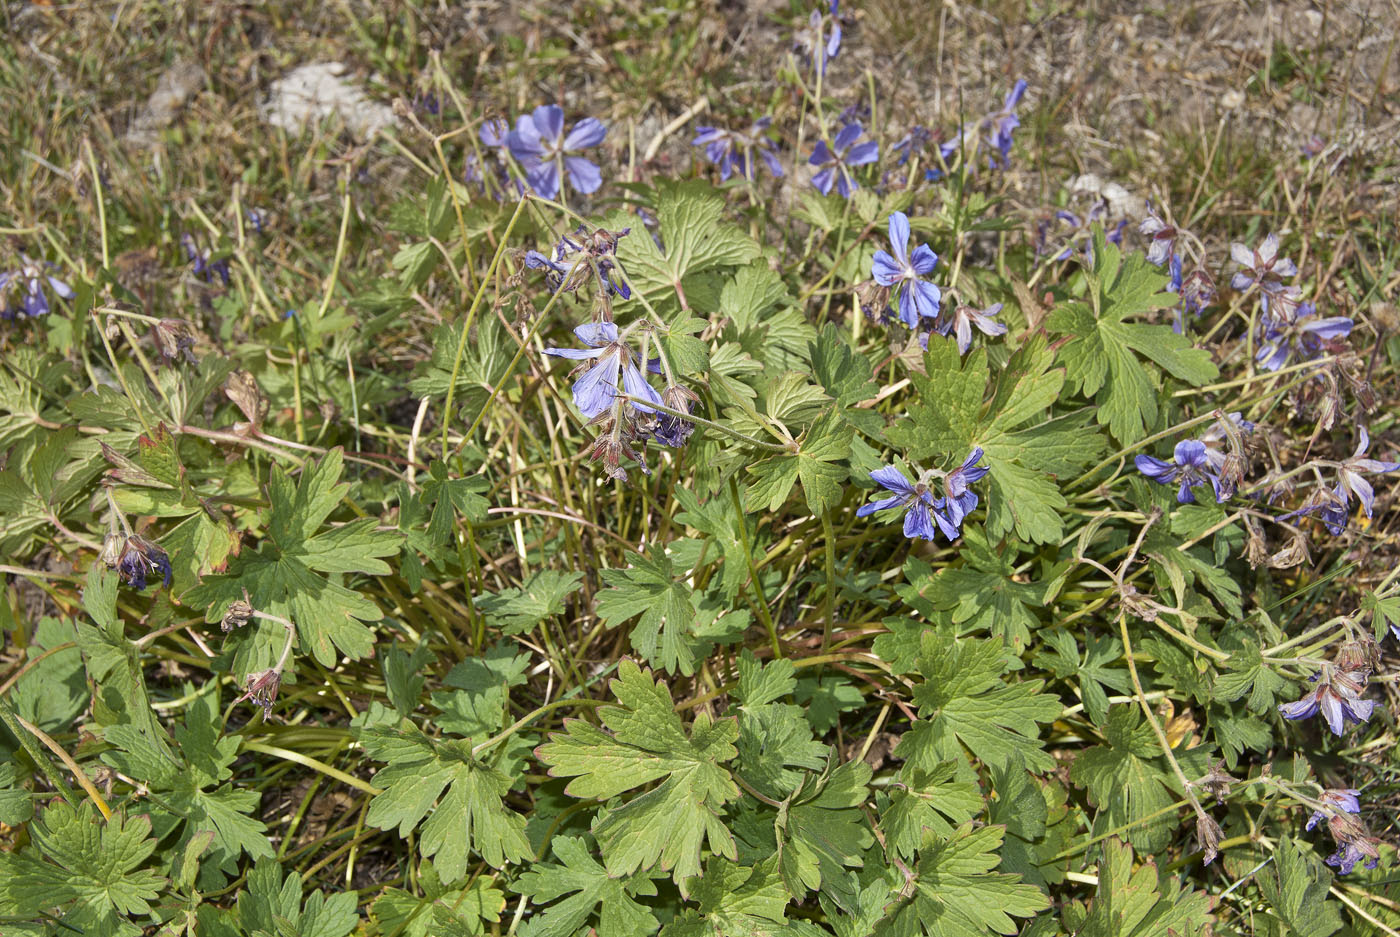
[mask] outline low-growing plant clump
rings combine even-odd
[[[1259,208],[1244,224],[1212,213],[1219,133],[1198,177],[1164,178],[1151,201],[1065,187],[1030,205],[1020,172],[1049,158],[1037,84],[1017,75],[933,125],[903,120],[872,69],[856,82],[837,67],[865,37],[863,16],[835,1],[785,13],[777,74],[671,113],[643,139],[578,90],[531,99],[465,88],[438,51],[413,50],[422,71],[388,131],[330,161],[326,139],[293,160],[294,132],[228,190],[143,202],[143,178],[112,136],[74,141],[71,166],[34,156],[68,187],[55,193],[23,155],[9,157],[7,247],[0,284],[0,569],[7,575],[0,691],[0,934],[398,935],[1091,935],[1396,933],[1394,697],[1400,635],[1400,559],[1394,542],[1396,245],[1370,226],[1343,235],[1316,222],[1340,188],[1393,183],[1393,169],[1312,141],[1276,164],[1289,212]],[[670,76],[676,62],[617,53],[624,71]],[[698,40],[639,19],[633,28],[674,43]],[[511,47],[523,69],[544,52]]]

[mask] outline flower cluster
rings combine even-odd
[[[571,236],[562,237],[554,249],[552,257],[534,250],[526,251],[524,262],[529,268],[546,270],[546,280],[552,291],[574,292],[592,276],[599,286],[604,296],[616,296],[622,299],[630,299],[631,291],[625,280],[615,275],[618,271],[615,254],[619,239],[629,234],[631,229],[627,228],[614,232],[598,227],[590,232],[581,224]]]
[[[52,268],[52,264],[33,260],[21,252],[17,268],[9,271],[0,271],[0,319],[11,320],[17,317],[36,318],[47,314],[51,308],[48,291],[64,299],[70,299],[75,295],[73,290],[65,281],[44,272],[46,268]]]
[[[1244,464],[1243,437],[1254,431],[1254,424],[1242,418],[1240,412],[1234,412],[1215,423],[1197,440],[1183,440],[1175,446],[1172,461],[1166,461],[1147,455],[1134,457],[1137,470],[1162,485],[1178,484],[1178,503],[1193,503],[1195,499],[1193,488],[1210,483],[1218,504],[1228,500],[1243,480]]]
[[[1215,280],[1206,267],[1196,264],[1190,274],[1184,274],[1184,257],[1179,248],[1179,241],[1186,240],[1199,244],[1189,233],[1158,215],[1149,202],[1146,217],[1139,225],[1139,233],[1147,239],[1146,260],[1156,266],[1167,266],[1170,278],[1168,290],[1180,296],[1180,302],[1175,309],[1172,327],[1177,334],[1185,334],[1187,318],[1198,318],[1205,309],[1214,303],[1216,292]]]
[[[939,531],[951,542],[960,536],[962,522],[979,503],[978,495],[970,489],[971,484],[981,480],[990,471],[989,467],[977,465],[985,454],[980,447],[974,449],[959,467],[950,473],[932,469],[919,472],[917,481],[911,484],[899,468],[890,465],[872,472],[869,477],[894,495],[868,503],[857,510],[857,517],[864,517],[880,511],[899,510],[904,512],[903,534],[910,539],[933,540]],[[941,479],[941,492],[936,491],[937,484]]]
[[[1271,232],[1256,250],[1241,243],[1232,243],[1230,256],[1240,267],[1231,280],[1231,287],[1238,291],[1258,290],[1261,312],[1257,336],[1258,350],[1256,358],[1262,368],[1269,371],[1280,370],[1295,360],[1305,362],[1345,348],[1344,340],[1353,329],[1353,321],[1345,316],[1319,317],[1315,304],[1304,300],[1301,287],[1283,282],[1299,273],[1292,259],[1279,257],[1279,237]]]
[[[828,63],[839,53],[843,32],[842,23],[839,11],[839,0],[831,0],[826,15],[820,10],[812,10],[806,27],[798,32],[794,39],[793,51],[824,76]]]
[[[939,146],[939,154],[943,164],[948,165],[962,152],[969,165],[974,165],[978,157],[985,152],[988,169],[1003,170],[1009,166],[1014,131],[1021,125],[1016,110],[1028,87],[1027,80],[1018,79],[1006,96],[1000,109],[984,116],[970,125],[966,124]],[[926,176],[930,181],[941,178],[942,170],[934,168],[927,171]]]

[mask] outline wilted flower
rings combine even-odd
[[[1215,798],[1217,804],[1223,803],[1230,791],[1231,785],[1238,780],[1224,770],[1224,759],[1215,762],[1208,774],[1194,783]]]
[[[1301,516],[1316,515],[1323,521],[1329,532],[1334,536],[1340,535],[1345,529],[1349,513],[1349,506],[1345,497],[1335,490],[1321,487],[1312,490],[1300,508],[1279,517],[1280,522]]]
[[[572,384],[573,400],[584,417],[592,418],[607,411],[617,399],[619,374],[621,374],[623,392],[633,398],[631,405],[644,412],[654,412],[641,401],[661,402],[661,398],[639,369],[640,356],[626,345],[616,325],[610,322],[580,324],[573,332],[589,349],[545,348],[545,354],[576,360],[594,360],[595,364],[579,366],[587,370]]]
[[[893,254],[882,250],[876,251],[872,263],[872,276],[876,283],[890,288],[898,298],[900,320],[911,329],[916,329],[921,319],[937,317],[940,308],[941,294],[938,286],[922,279],[934,270],[939,258],[927,244],[921,244],[910,254],[907,250],[911,232],[907,216],[902,212],[892,212],[888,219],[888,232]]]
[[[910,157],[920,152],[925,148],[932,138],[931,132],[925,127],[916,125],[898,141],[890,146],[890,151],[896,155],[896,165],[902,166],[906,164]]]
[[[959,303],[951,315],[940,320],[936,331],[945,336],[951,334],[955,336],[960,355],[966,354],[972,344],[972,330],[974,326],[986,336],[998,336],[1006,333],[1008,327],[994,318],[1003,308],[1003,304],[996,303],[983,310],[979,310],[965,304]]]
[[[1328,350],[1328,346],[1347,337],[1353,326],[1352,319],[1343,316],[1320,318],[1314,318],[1317,313],[1315,305],[1308,301],[1298,306],[1293,316],[1267,316],[1261,324],[1260,346],[1256,357],[1263,370],[1276,371],[1285,366],[1295,356],[1304,361],[1314,359]]]
[[[1217,822],[1207,814],[1198,811],[1196,828],[1197,838],[1203,852],[1203,864],[1208,865],[1218,856],[1218,848],[1223,838],[1223,832]]]
[[[848,198],[859,185],[852,175],[851,168],[873,162],[878,159],[878,143],[874,141],[855,143],[863,134],[861,123],[852,123],[842,127],[834,139],[834,149],[828,146],[824,139],[818,142],[808,164],[821,168],[812,178],[812,184],[824,195],[828,195],[834,186],[843,198]]]
[[[172,568],[167,554],[161,547],[143,537],[134,535],[127,535],[114,564],[108,557],[109,564],[119,571],[120,576],[131,588],[141,591],[147,587],[147,576],[153,572],[160,574],[166,587],[170,586],[172,579]]]
[[[630,286],[612,274],[616,266],[615,255],[618,239],[631,233],[629,227],[615,233],[599,227],[589,234],[581,224],[572,237],[563,236],[555,247],[552,258],[537,251],[527,251],[524,259],[528,267],[546,270],[546,279],[553,291],[575,291],[592,273],[604,292],[616,295],[623,299],[630,299]]]
[[[530,115],[522,115],[517,120],[516,128],[508,134],[507,140],[510,151],[525,168],[530,186],[544,198],[554,198],[560,190],[560,162],[567,171],[571,188],[582,193],[592,193],[602,185],[600,168],[585,157],[570,154],[601,145],[607,130],[600,121],[591,117],[579,121],[565,137],[564,132],[564,111],[556,105],[541,105]]]
[[[1316,683],[1316,689],[1310,691],[1298,701],[1279,705],[1279,711],[1286,719],[1295,720],[1307,718],[1321,712],[1331,731],[1340,737],[1348,723],[1359,724],[1368,720],[1374,708],[1374,701],[1360,698],[1368,675],[1366,671],[1341,671],[1328,664],[1323,664],[1320,673],[1309,679]]]
[[[1179,278],[1180,258],[1174,256],[1174,247],[1179,234],[1176,227],[1165,222],[1153,212],[1149,206],[1146,219],[1141,222],[1138,232],[1149,239],[1149,244],[1145,259],[1159,267],[1170,258],[1174,260]]]
[[[1306,830],[1311,831],[1321,821],[1340,811],[1355,814],[1360,814],[1359,790],[1353,789],[1330,789],[1323,792],[1318,799],[1328,810],[1314,810],[1305,826]]]
[[[1278,257],[1279,240],[1276,234],[1270,233],[1257,250],[1252,250],[1244,244],[1236,242],[1231,244],[1231,257],[1243,268],[1232,277],[1231,287],[1242,292],[1258,282],[1261,289],[1267,292],[1273,292],[1281,288],[1283,278],[1295,276],[1297,272],[1296,266],[1291,260]]]
[[[1179,483],[1177,499],[1179,503],[1192,503],[1196,500],[1191,489],[1195,486],[1207,483],[1212,485],[1218,503],[1227,500],[1230,494],[1218,475],[1211,470],[1209,453],[1205,444],[1196,440],[1185,440],[1175,445],[1173,462],[1167,462],[1148,455],[1138,455],[1135,459],[1135,465],[1140,472],[1161,484]]]
[[[662,444],[676,448],[683,447],[694,430],[694,423],[690,420],[666,412],[656,412],[656,426],[651,430],[651,437]],[[663,389],[661,396],[661,403],[670,409],[690,414],[694,403],[700,399],[694,392],[679,384],[672,384]]]
[[[213,284],[216,275],[225,287],[230,284],[230,269],[226,258],[213,259],[210,248],[199,249],[193,237],[187,233],[181,236],[181,244],[192,266],[192,273],[207,283]]]
[[[281,674],[277,668],[247,674],[244,694],[235,700],[235,704],[249,699],[263,710],[264,720],[269,719],[280,688]]]
[[[754,153],[760,155],[773,177],[780,178],[784,175],[782,166],[777,157],[773,143],[764,133],[771,123],[771,117],[765,117],[752,124],[747,132],[733,131],[721,128],[705,126],[698,128],[698,134],[692,141],[692,145],[704,146],[706,158],[720,168],[721,181],[727,181],[735,170],[746,179],[753,179],[755,174]]]
[[[195,335],[189,323],[178,319],[163,318],[152,328],[156,347],[167,362],[171,362],[183,356],[186,361],[196,365],[198,362],[192,351],[195,344]]]
[[[45,268],[52,268],[53,264],[35,261],[20,252],[18,269],[0,272],[0,319],[12,319],[19,315],[34,318],[48,314],[51,308],[46,288],[61,298],[71,299],[75,293],[67,283],[55,277],[44,273]]]
[[[1336,852],[1324,861],[1338,869],[1340,874],[1349,874],[1360,860],[1366,859],[1365,868],[1376,869],[1379,859],[1378,841],[1370,835],[1360,820],[1346,811],[1331,814],[1328,821],[1329,828],[1338,846]]]

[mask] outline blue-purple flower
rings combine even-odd
[[[1146,254],[1148,262],[1159,267],[1170,258],[1175,268],[1174,277],[1177,286],[1171,291],[1179,293],[1180,283],[1180,257],[1174,254],[1175,243],[1179,235],[1178,229],[1164,221],[1153,212],[1149,206],[1147,216],[1139,225],[1139,232],[1150,240]]]
[[[1315,304],[1303,301],[1291,315],[1281,311],[1277,314],[1267,314],[1261,323],[1260,346],[1256,357],[1263,370],[1276,371],[1286,366],[1294,356],[1303,361],[1313,360],[1325,352],[1332,343],[1337,343],[1348,336],[1354,324],[1350,318],[1341,316],[1318,318]],[[1286,304],[1274,303],[1274,310],[1288,309]],[[1265,304],[1266,313],[1270,313],[1270,306]]]
[[[11,319],[21,315],[32,318],[46,315],[51,308],[47,290],[62,298],[71,299],[75,293],[66,282],[43,272],[53,264],[35,261],[21,252],[19,266],[16,270],[0,272],[0,318]]]
[[[977,507],[979,500],[977,494],[970,489],[970,485],[986,476],[990,472],[990,467],[977,465],[984,455],[984,450],[977,446],[959,467],[944,478],[944,486],[946,509],[949,519],[955,528],[959,528],[968,514]]]
[[[916,329],[923,318],[935,318],[940,311],[941,293],[938,286],[923,279],[934,270],[939,258],[927,244],[920,244],[910,255],[908,248],[911,232],[907,216],[902,212],[892,212],[888,219],[888,230],[892,253],[880,250],[875,253],[872,264],[872,276],[876,283],[892,289],[897,295],[900,320],[911,329]]]
[[[614,275],[617,268],[615,254],[618,240],[630,233],[630,227],[614,233],[600,227],[589,234],[581,224],[572,237],[564,236],[555,247],[552,258],[540,252],[532,250],[527,251],[524,259],[527,267],[546,270],[546,280],[552,291],[574,292],[592,273],[605,294],[612,294],[624,299],[630,298],[630,288],[625,281]]]
[[[1002,109],[983,119],[983,130],[988,132],[990,141],[1000,155],[999,162],[995,155],[989,154],[988,158],[990,168],[1004,168],[1009,165],[1009,158],[1012,145],[1012,133],[1021,125],[1015,110],[1028,86],[1027,80],[1019,79],[1004,100]]]
[[[1353,789],[1330,789],[1323,792],[1318,799],[1324,806],[1325,810],[1315,810],[1311,815],[1305,826],[1305,830],[1312,831],[1319,822],[1339,812],[1344,812],[1354,814],[1360,814],[1359,790]]]
[[[1234,289],[1243,291],[1257,283],[1263,291],[1272,292],[1281,288],[1283,278],[1297,275],[1296,265],[1289,259],[1278,257],[1279,240],[1276,234],[1270,233],[1256,251],[1241,243],[1231,243],[1231,257],[1243,268],[1233,276],[1231,284]]]
[[[1310,678],[1317,686],[1295,702],[1278,705],[1279,712],[1288,720],[1299,720],[1321,713],[1328,726],[1335,735],[1341,736],[1347,724],[1360,724],[1368,720],[1376,703],[1360,697],[1368,676],[1366,670],[1338,670],[1331,664],[1324,663],[1319,674]]]
[[[192,266],[192,273],[207,283],[213,284],[216,275],[221,281],[226,288],[230,282],[230,270],[227,258],[213,259],[211,250],[207,248],[200,250],[192,236],[187,233],[181,236],[181,244]]]
[[[602,185],[600,168],[588,159],[574,154],[601,144],[606,134],[606,127],[595,118],[586,118],[575,124],[568,134],[564,136],[564,111],[556,105],[540,105],[529,115],[519,116],[515,129],[508,134],[507,141],[511,153],[524,166],[530,186],[542,197],[553,198],[558,194],[560,186],[560,164],[566,170],[571,188],[580,193],[592,193]]]
[[[147,587],[147,578],[150,573],[159,573],[166,587],[170,586],[172,579],[172,569],[167,553],[155,543],[141,536],[133,534],[125,537],[112,564],[122,578],[131,588],[141,591]],[[114,552],[109,545],[108,552]]]
[[[763,159],[770,173],[776,178],[781,178],[784,174],[772,142],[764,133],[771,123],[771,117],[764,117],[752,124],[747,132],[734,131],[716,127],[704,126],[698,128],[698,134],[692,141],[692,145],[704,146],[706,158],[720,169],[721,181],[727,181],[735,170],[746,179],[753,179],[755,174],[754,153]]]
[[[909,161],[910,157],[923,151],[932,138],[931,132],[926,128],[920,125],[915,125],[904,137],[890,146],[890,151],[896,155],[896,165],[903,166]]]
[[[632,399],[629,403],[638,410],[650,413],[654,410],[641,401],[662,402],[661,397],[647,381],[639,367],[641,357],[628,347],[615,324],[610,322],[582,324],[573,330],[578,339],[589,347],[585,349],[547,348],[545,354],[576,360],[594,361],[593,365],[581,365],[582,374],[575,381],[572,388],[574,402],[584,417],[590,419],[608,410],[617,401],[620,375],[622,383],[622,392]]]
[[[1175,483],[1179,485],[1177,497],[1178,503],[1193,503],[1195,499],[1192,487],[1209,483],[1213,488],[1218,503],[1228,499],[1231,493],[1211,465],[1210,451],[1204,443],[1196,440],[1185,440],[1175,445],[1173,461],[1167,462],[1148,455],[1140,455],[1135,458],[1135,465],[1141,473],[1161,484],[1167,485]]]
[[[826,71],[828,62],[838,54],[842,38],[842,26],[838,10],[839,0],[831,0],[828,10],[829,16],[824,16],[821,10],[813,10],[810,15],[806,29],[799,31],[794,40],[794,52],[799,54],[824,75]]]
[[[945,514],[946,500],[933,495],[928,478],[921,476],[919,483],[911,484],[899,469],[891,465],[870,472],[871,479],[895,494],[862,506],[857,511],[857,517],[864,517],[879,511],[892,510],[905,510],[903,530],[905,536],[911,539],[935,540],[936,531],[941,531],[950,542],[959,536],[958,527]]]
[[[812,184],[824,195],[829,195],[834,185],[843,198],[848,198],[853,191],[860,186],[851,173],[853,167],[872,163],[878,159],[878,143],[874,141],[856,142],[864,133],[860,123],[851,123],[841,128],[834,141],[834,149],[824,140],[818,142],[808,163],[820,169],[812,178]]]
[[[978,505],[978,497],[968,486],[984,477],[990,469],[977,465],[983,456],[983,449],[975,448],[959,467],[951,472],[928,470],[920,473],[918,481],[911,484],[897,467],[887,466],[870,473],[870,478],[894,495],[864,505],[857,510],[857,517],[864,517],[880,511],[899,509],[905,511],[904,534],[911,539],[933,540],[939,531],[951,542],[958,538],[963,520]],[[940,478],[943,484],[943,496],[934,495],[933,484]]]
[[[1349,510],[1349,497],[1354,495],[1360,502],[1367,518],[1371,518],[1373,513],[1374,490],[1362,474],[1376,474],[1392,472],[1400,468],[1400,462],[1388,462],[1364,457],[1369,449],[1370,438],[1365,426],[1359,428],[1359,443],[1353,455],[1338,465],[1338,482],[1335,492]]]
[[[998,336],[1007,333],[1007,326],[994,318],[1003,308],[1003,303],[996,303],[983,310],[978,310],[968,305],[960,303],[954,309],[952,315],[941,318],[935,331],[946,337],[950,334],[955,336],[960,355],[966,354],[972,344],[972,331],[974,327],[986,336]]]

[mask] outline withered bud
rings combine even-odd
[[[1296,531],[1292,536],[1288,544],[1268,558],[1268,567],[1276,569],[1287,569],[1311,561],[1307,536],[1300,531]]]
[[[104,539],[99,559],[110,568],[116,568],[126,544],[126,537],[119,533],[114,532],[108,534]]]
[[[1339,646],[1333,661],[1339,670],[1352,673],[1363,672],[1368,675],[1380,668],[1380,648],[1376,641],[1367,633],[1357,631],[1352,639]]]
[[[221,630],[226,633],[242,627],[247,624],[254,614],[254,609],[246,599],[245,593],[245,599],[235,600],[224,614],[221,621]]]
[[[1145,621],[1152,622],[1157,618],[1158,611],[1137,588],[1130,583],[1124,583],[1119,592],[1119,601],[1123,608],[1130,614]]]
[[[263,710],[264,720],[269,719],[280,688],[280,672],[275,668],[248,674],[246,681],[244,694],[237,699],[235,703],[251,700]]]
[[[1201,813],[1197,816],[1196,835],[1203,851],[1203,863],[1209,865],[1218,855],[1218,847],[1223,838],[1223,832],[1217,822],[1207,814]]]
[[[1231,784],[1238,780],[1226,772],[1223,767],[1224,763],[1223,759],[1214,764],[1209,773],[1197,781],[1196,785],[1214,797],[1217,804],[1223,803],[1230,790]]]
[[[229,375],[224,385],[224,392],[229,399],[237,405],[247,419],[247,423],[235,425],[235,429],[241,432],[258,432],[269,408],[269,403],[262,395],[253,375],[247,371],[239,370]]]
[[[1247,537],[1244,554],[1252,569],[1256,569],[1267,561],[1269,557],[1268,546],[1262,528],[1257,519],[1247,516],[1245,522]]]
[[[170,363],[182,357],[189,363],[194,364],[199,363],[192,351],[196,343],[195,334],[191,326],[183,320],[168,318],[163,318],[153,327],[155,345],[166,362]]]

